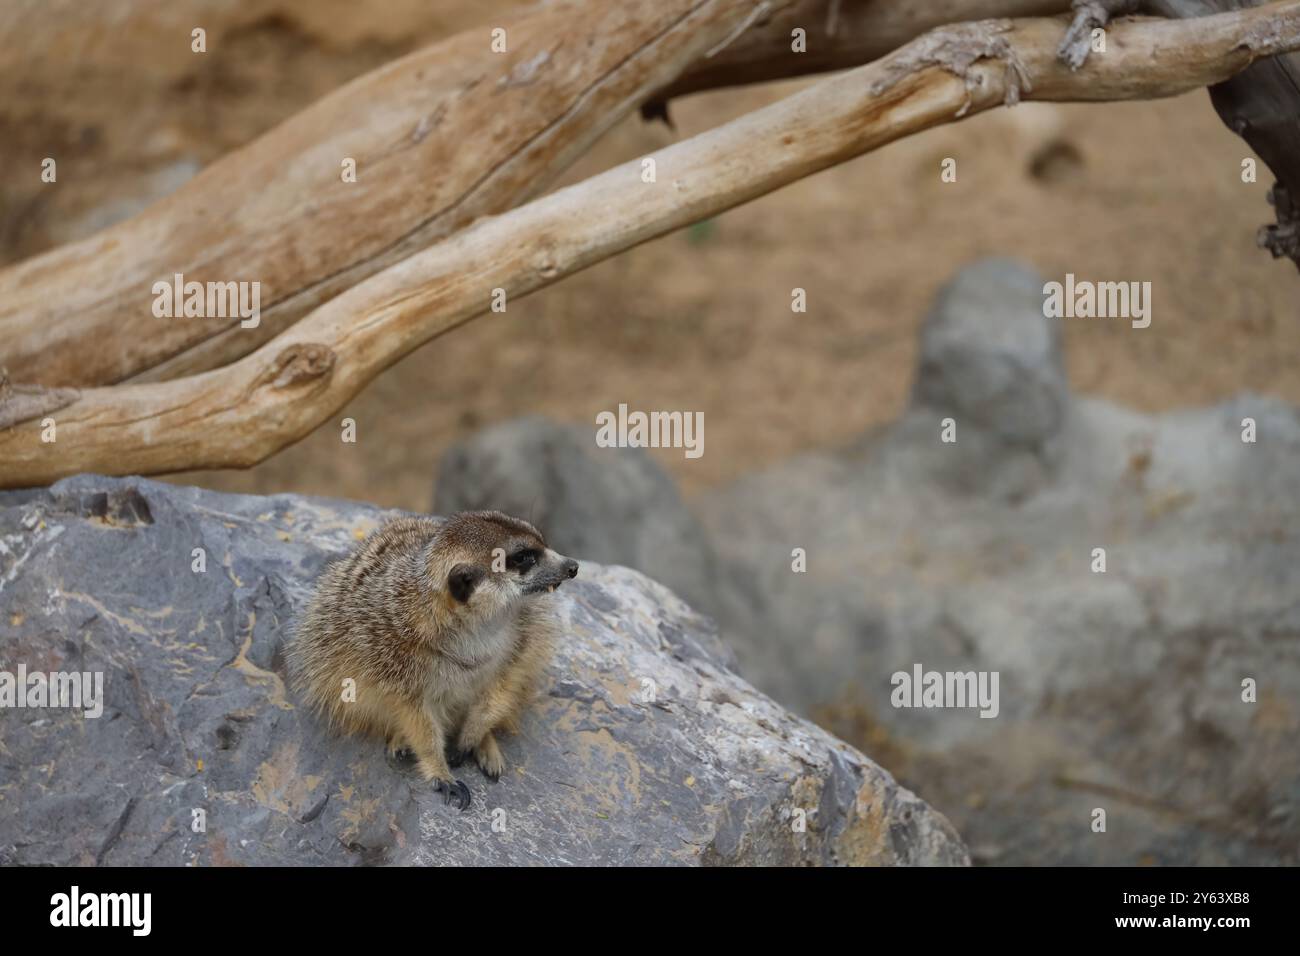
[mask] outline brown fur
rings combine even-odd
[[[546,548],[539,532],[527,523],[496,512],[466,512],[447,519],[405,518],[388,523],[365,539],[351,555],[330,565],[318,581],[316,592],[289,645],[288,659],[294,684],[310,707],[343,732],[382,735],[392,751],[412,749],[423,777],[449,786],[454,781],[445,754],[449,742],[457,754],[473,753],[481,770],[496,779],[505,766],[493,732],[514,729],[550,658],[555,637],[554,587],[576,574],[577,564]],[[525,548],[537,554],[535,566],[493,570],[494,557],[519,555]],[[473,580],[467,600],[457,594],[456,579]],[[344,699],[347,679],[355,681],[355,700]]]

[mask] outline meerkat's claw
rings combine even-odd
[[[454,769],[462,766],[471,753],[469,750],[465,750],[454,748],[449,745],[445,752],[445,758],[449,767]]]
[[[471,795],[467,786],[460,780],[449,781],[437,780],[434,784],[434,791],[444,793],[444,803],[450,805],[454,804],[459,811],[463,812],[471,805]]]

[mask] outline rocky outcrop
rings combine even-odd
[[[0,862],[27,864],[726,864],[730,863],[963,864],[968,854],[948,822],[858,752],[758,693],[732,672],[713,626],[667,590],[633,571],[589,564],[560,592],[567,636],[550,671],[546,695],[529,714],[521,734],[503,740],[508,769],[498,784],[464,771],[474,802],[464,814],[455,812],[405,765],[388,761],[379,742],[332,738],[299,708],[283,682],[282,643],[320,568],[391,514],[360,504],[289,496],[241,497],[148,481],[79,476],[46,489],[0,494],[0,671],[103,673],[103,712],[97,718],[69,708],[0,708]]]

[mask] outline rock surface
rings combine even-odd
[[[568,636],[551,670],[548,693],[529,714],[521,734],[502,741],[508,769],[498,784],[464,770],[474,803],[463,815],[452,810],[405,766],[388,763],[381,743],[330,737],[293,703],[283,681],[281,642],[322,566],[391,514],[358,504],[292,496],[242,497],[142,480],[78,476],[45,489],[0,494],[0,670],[104,672],[106,703],[99,719],[66,709],[0,709],[0,862],[14,864],[664,864],[721,863],[963,864],[968,854],[948,822],[856,751],[757,693],[732,672],[711,624],[662,587],[632,571],[589,564],[561,591]],[[195,810],[203,810],[205,832],[194,832]],[[207,570],[195,570],[201,548]]]

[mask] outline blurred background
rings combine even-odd
[[[1297,581],[1300,305],[1296,270],[1255,247],[1271,175],[1243,184],[1240,164],[1251,154],[1198,93],[1160,102],[1092,105],[1024,104],[920,134],[604,263],[425,345],[382,376],[338,416],[356,419],[359,443],[348,447],[329,426],[250,471],[179,474],[173,480],[233,492],[332,495],[414,510],[486,504],[532,511],[578,540],[571,554],[640,566],[716,616],[750,680],[863,749],[954,820],[979,862],[1297,863],[1300,787],[1294,741],[1300,726],[1300,585]],[[163,37],[190,29],[163,5],[137,5],[130,33],[81,37],[61,51],[5,43],[0,75],[0,263],[14,262],[100,230],[170,193],[201,168],[346,82],[418,47],[527,4],[502,0],[249,0],[213,4],[204,24],[224,55],[195,58]],[[1056,418],[1032,433],[975,440],[957,469],[924,458],[937,408],[915,391],[926,320],[957,331],[926,365],[943,394],[945,369],[1005,357],[1048,378]],[[774,101],[811,80],[699,94],[671,104],[674,128],[633,117],[621,123],[563,178],[570,183]],[[887,706],[890,671],[916,663],[1002,669],[1003,718],[898,713]],[[671,448],[589,464],[574,431],[618,407],[704,412],[706,454],[694,460]],[[1114,320],[1041,320],[1041,280],[1079,278],[1152,282],[1153,324],[1141,331]],[[512,481],[503,463],[542,447],[562,449],[557,474]],[[1120,805],[1127,830],[1105,844],[1089,837],[1087,810]],[[1273,424],[1253,462],[1238,460],[1243,415]],[[26,174],[56,147],[61,157],[57,191]],[[1272,675],[1254,710],[1240,708],[1240,677]],[[1002,476],[1004,442],[1035,449],[1028,464]],[[1106,588],[1088,570],[1092,547],[1112,545]],[[809,552],[807,581],[788,573],[793,547]],[[808,312],[790,311],[792,288],[807,289]],[[957,159],[957,183],[940,182],[940,162]],[[654,489],[629,503],[618,486]],[[998,342],[1007,317],[1023,333]],[[543,418],[484,434],[523,415]]]

